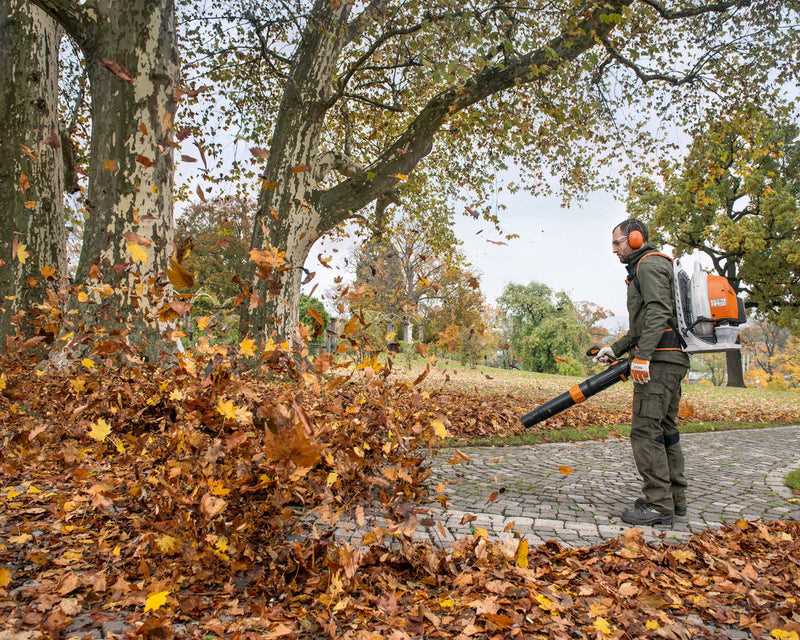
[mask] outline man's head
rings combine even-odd
[[[638,219],[627,219],[616,226],[612,232],[612,252],[619,258],[620,262],[625,263],[633,252],[642,247],[638,246],[631,247],[629,243],[629,236],[633,232],[638,231],[641,235],[644,244],[648,241],[648,233],[646,225]]]

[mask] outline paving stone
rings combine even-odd
[[[446,481],[449,511],[434,503],[430,508],[432,518],[444,526],[445,536],[435,527],[419,528],[414,536],[440,544],[450,544],[454,539],[474,534],[474,527],[485,528],[496,539],[510,522],[514,522],[516,535],[524,535],[532,546],[551,539],[568,546],[600,543],[629,529],[618,517],[639,495],[641,485],[627,439],[598,442],[561,443],[502,448],[461,448],[472,460],[457,466],[446,464],[453,451],[440,450],[431,462],[431,486]],[[672,527],[642,527],[645,538],[669,543],[686,540],[691,534],[740,519],[800,519],[800,509],[781,484],[787,471],[800,465],[800,426],[750,430],[722,431],[699,434],[682,434],[681,442],[686,458],[688,517],[676,517]],[[336,536],[357,541],[362,532],[355,531],[354,523],[342,521]],[[487,496],[503,486],[501,499],[487,504]],[[558,471],[561,465],[571,466],[575,471],[567,477]],[[466,513],[478,517],[467,525],[459,524]]]

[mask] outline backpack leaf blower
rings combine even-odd
[[[689,354],[739,350],[738,336],[741,325],[746,322],[744,304],[725,277],[708,274],[701,269],[699,263],[695,263],[692,278],[683,270],[678,260],[674,260],[674,291],[677,327],[682,350]],[[628,377],[631,363],[626,359],[616,361],[602,372],[588,378],[521,417],[522,425],[529,428],[579,403]],[[594,357],[600,350],[595,345],[586,352],[587,357]],[[672,260],[669,256],[654,251],[657,255]]]

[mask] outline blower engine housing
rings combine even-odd
[[[727,351],[741,349],[737,340],[741,325],[747,321],[743,301],[739,298],[726,278],[716,275],[711,275],[702,270],[699,263],[695,263],[691,278],[682,267],[678,259],[674,263],[675,298],[679,333],[686,343],[685,352],[690,353]]]

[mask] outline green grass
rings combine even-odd
[[[795,492],[800,494],[800,467],[788,473],[785,477],[785,484]]]
[[[508,436],[501,436],[483,437],[471,439],[448,439],[443,442],[442,447],[491,446],[495,447],[529,445],[548,443],[602,440],[613,437],[629,437],[631,428],[629,424],[619,424],[615,425],[601,425],[553,430],[525,432]],[[766,428],[780,426],[786,426],[786,423],[750,423],[746,422],[738,423],[714,422],[685,422],[680,425],[680,433],[702,433],[707,432]],[[793,472],[798,490],[800,490],[800,469]]]

